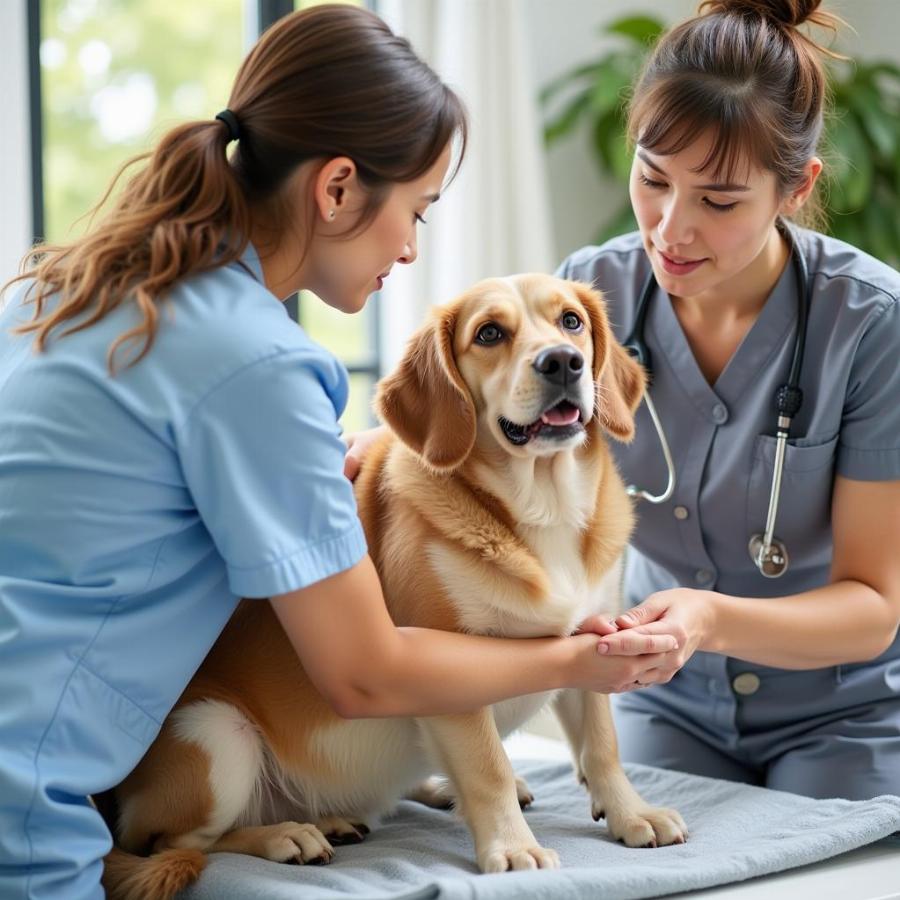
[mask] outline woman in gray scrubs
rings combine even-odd
[[[900,274],[841,241],[792,225],[796,213],[809,210],[822,164],[817,156],[825,81],[818,49],[796,29],[805,21],[829,25],[816,0],[718,0],[663,37],[637,85],[629,113],[629,131],[636,148],[629,190],[640,231],[570,255],[558,273],[602,288],[620,341],[632,332],[638,298],[652,269],[654,277],[643,332],[652,363],[651,394],[674,459],[675,490],[665,503],[638,502],[639,521],[626,567],[627,601],[637,605],[619,625],[678,635],[681,649],[671,654],[670,681],[617,697],[617,721],[623,759],[818,796],[861,798],[900,791],[900,304]],[[790,425],[775,530],[787,549],[789,565],[781,577],[764,577],[747,548],[750,536],[765,530],[775,458],[776,390],[788,379],[799,323],[800,280],[791,261],[792,243],[808,268],[809,308],[801,374],[802,406]],[[668,477],[663,452],[647,407],[640,407],[634,444],[616,450],[626,480],[657,495],[663,493]]]

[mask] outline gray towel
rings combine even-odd
[[[549,900],[635,900],[729,883],[816,862],[882,839],[900,830],[900,796],[883,796],[869,801],[815,800],[797,795],[638,765],[625,767],[636,788],[650,803],[678,808],[688,824],[691,836],[686,844],[654,849],[630,849],[610,839],[602,822],[592,822],[587,795],[576,782],[568,763],[517,762],[516,771],[526,777],[536,800],[525,815],[539,843],[558,851],[564,868],[558,870],[482,875],[477,872],[470,833],[454,814],[404,802],[359,845],[338,847],[332,864],[323,867],[283,865],[235,854],[214,854],[199,882],[181,895],[184,900],[322,900],[333,898],[419,900],[524,900],[537,897]]]

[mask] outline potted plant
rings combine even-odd
[[[900,66],[884,61],[854,63],[831,60],[828,67],[832,103],[826,122],[824,152],[827,163],[825,209],[830,233],[853,244],[892,265],[900,263]],[[571,70],[547,85],[541,92],[541,103],[549,112],[544,134],[548,143],[558,141],[586,123],[589,131],[593,156],[603,174],[627,185],[632,160],[625,140],[625,104],[629,90],[639,72],[647,54],[666,26],[654,17],[637,15],[621,18],[602,28],[605,33],[619,38],[619,45],[595,60]],[[599,242],[637,227],[627,200],[593,238]]]

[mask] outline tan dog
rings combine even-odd
[[[616,614],[617,595],[609,577],[630,535],[633,513],[603,435],[629,440],[644,374],[612,338],[600,295],[586,286],[541,275],[485,280],[442,309],[413,337],[398,369],[380,384],[376,403],[393,433],[371,450],[356,487],[360,513],[394,623],[513,637],[567,635],[591,613]],[[517,780],[500,741],[552,700],[572,748],[578,777],[588,787],[594,819],[605,817],[610,834],[632,847],[681,843],[687,831],[677,811],[648,807],[621,770],[607,695],[568,690],[510,700],[469,714],[418,719],[340,719],[319,695],[301,668],[268,603],[255,600],[242,603],[140,764],[116,792],[121,812],[116,839],[125,852],[158,851],[144,861],[117,849],[107,858],[106,887],[113,900],[169,896],[197,875],[205,859],[199,852],[234,850],[280,861],[329,860],[333,851],[328,841],[360,840],[368,822],[407,794],[435,806],[457,801],[473,835],[478,866],[486,872],[560,865],[555,851],[539,846],[519,809],[531,799],[526,784]],[[437,769],[449,775],[452,786],[424,778]]]

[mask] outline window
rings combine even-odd
[[[101,198],[111,178],[126,160],[148,149],[163,132],[181,120],[211,117],[224,106],[244,49],[244,0],[191,0],[187,3],[127,2],[120,0],[42,0],[40,19],[40,56],[43,136],[44,238],[64,241],[85,231],[85,215]]]
[[[102,197],[114,174],[126,160],[149,149],[163,132],[180,121],[213,116],[225,106],[239,63],[258,32],[295,8],[294,0],[189,0],[185,2],[158,2],[154,0],[30,0],[32,73],[40,75],[33,87],[33,107],[41,111],[32,124],[35,152],[34,218],[36,236],[60,242],[79,236],[87,226],[87,215]],[[355,317],[339,313],[310,295],[290,302],[288,309],[313,338],[329,348],[345,362],[351,373],[351,395],[342,423],[348,431],[370,425],[369,398],[379,373],[377,319],[373,304]],[[322,0],[297,0],[296,9]]]
[[[315,340],[329,348],[339,356],[348,367],[351,382],[348,406],[343,418],[343,423],[348,432],[373,425],[370,401],[375,384],[380,374],[377,296],[372,298],[361,313],[352,316],[333,310],[309,292],[302,292],[289,308],[293,316]],[[295,9],[305,9],[330,0],[274,0],[270,5],[273,15],[272,20]],[[342,0],[353,5],[364,5],[358,0]]]

